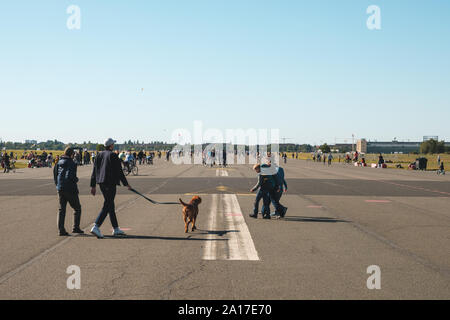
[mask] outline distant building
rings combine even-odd
[[[357,139],[356,151],[358,151],[360,153],[367,153],[367,141],[364,139],[359,139],[358,141]]]
[[[416,153],[420,152],[420,147],[423,141],[418,142],[407,142],[394,140],[390,142],[378,142],[368,141],[365,139],[361,139],[357,141],[357,145],[356,150],[361,153]],[[450,142],[446,142],[445,145],[450,146]],[[427,141],[428,139],[425,140],[424,136],[424,141]]]
[[[25,143],[28,144],[37,144],[37,140],[25,140]]]

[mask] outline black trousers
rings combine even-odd
[[[263,201],[263,205],[262,210],[263,216],[270,216],[270,203],[272,202],[275,207],[276,212],[279,213],[283,210],[284,207],[278,202],[281,197],[274,188],[271,188],[267,189],[261,188],[262,195]]]
[[[59,231],[65,231],[65,225],[66,207],[68,202],[74,210],[74,221],[73,228],[76,229],[80,227],[81,213],[81,205],[79,200],[78,193],[70,192],[60,191],[58,192],[59,204],[59,210],[57,222]]]
[[[102,225],[107,215],[109,214],[110,220],[113,228],[117,228],[118,224],[115,212],[115,206],[114,201],[116,193],[116,185],[108,185],[100,184],[100,188],[104,198],[104,203],[102,208],[95,222],[95,224],[99,227]]]

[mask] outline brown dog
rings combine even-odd
[[[195,224],[198,213],[198,206],[201,202],[201,198],[198,196],[193,196],[190,202],[186,204],[180,199],[179,198],[180,203],[183,205],[183,217],[185,224],[185,234],[186,232],[187,234],[188,230],[189,223],[193,223],[191,231],[197,230]]]

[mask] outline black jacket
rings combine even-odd
[[[74,193],[78,194],[78,189],[77,184],[78,180],[77,175],[77,167],[72,158],[66,156],[62,156],[58,163],[54,167],[53,173],[54,175],[54,181],[58,192],[61,191]]]
[[[92,171],[90,186],[94,188],[96,184],[115,185],[120,185],[120,181],[125,186],[129,185],[128,184],[122,169],[120,161],[116,153],[107,150],[99,153],[95,160],[93,167],[93,173]]]

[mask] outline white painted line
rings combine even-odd
[[[207,240],[204,249],[203,259],[206,260],[216,260],[216,243],[215,239],[214,234],[210,233],[212,234],[208,234]],[[209,214],[208,221],[208,230],[212,231],[213,230],[215,229],[216,221],[216,216],[217,204],[218,194],[212,194],[212,203]]]
[[[241,211],[237,197],[235,194],[225,194],[226,198],[231,202],[231,212],[225,212],[225,214],[229,213],[233,215],[227,216],[232,219],[235,229],[239,232],[234,232],[230,234],[230,237],[236,237],[238,245],[241,258],[240,260],[250,260],[255,261],[260,260],[250,233],[247,225]]]
[[[216,176],[229,176],[227,171],[219,168],[217,169],[216,170]]]
[[[208,230],[214,231],[223,230],[227,231],[225,234],[227,240],[225,246],[218,246],[214,239],[223,239],[223,237],[218,237],[212,233],[208,235],[206,244],[204,248],[203,259],[206,260],[245,260],[256,261],[260,260],[250,233],[240,208],[239,203],[235,194],[212,194],[212,203],[209,215],[208,226]]]

